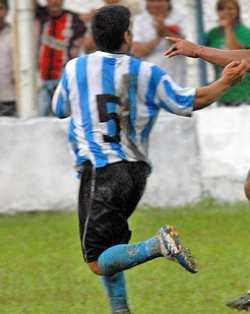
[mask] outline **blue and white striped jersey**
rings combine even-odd
[[[161,108],[178,115],[191,116],[196,90],[189,88],[181,88],[160,68],[152,64],[124,54],[114,54],[98,51],[97,52],[74,59],[68,62],[63,75],[57,88],[52,102],[53,110],[59,118],[71,117],[69,127],[69,139],[76,157],[76,165],[80,166],[85,160],[90,160],[95,167],[102,167],[108,164],[123,160],[132,161],[142,160],[148,162],[148,145],[150,133]]]

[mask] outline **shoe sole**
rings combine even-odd
[[[168,258],[173,259],[177,261],[182,267],[191,273],[197,273],[198,271],[196,262],[192,255],[190,250],[184,247],[181,243],[179,235],[175,228],[172,226],[165,226],[167,227],[163,227],[165,234],[168,234],[174,243],[175,247],[177,248],[177,252],[175,252],[168,254],[163,254]],[[165,248],[165,252],[166,250],[166,245],[164,245],[164,237],[160,235],[160,239],[162,244],[161,246]]]

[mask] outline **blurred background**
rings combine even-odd
[[[109,314],[107,301],[98,281],[83,264],[78,236],[78,225],[76,212],[78,183],[74,168],[74,162],[67,144],[67,119],[62,121],[54,117],[51,110],[51,99],[66,62],[71,59],[96,50],[91,33],[91,19],[96,9],[104,5],[121,4],[129,6],[133,15],[132,30],[134,35],[132,53],[140,58],[159,64],[181,85],[194,87],[211,82],[220,75],[222,69],[204,63],[199,60],[180,57],[169,60],[162,56],[170,43],[165,39],[166,35],[178,36],[213,47],[227,49],[250,49],[250,0],[104,0],[40,0],[0,0],[0,229],[0,313],[7,314],[81,314]],[[159,259],[128,272],[129,297],[133,313],[140,314],[164,313],[181,314],[225,314],[230,312],[223,304],[250,288],[249,205],[244,194],[243,186],[250,166],[250,79],[248,74],[245,79],[208,108],[194,114],[192,119],[161,113],[151,136],[150,158],[153,168],[140,208],[130,221],[131,229],[136,231],[133,242],[149,237],[164,223],[175,225],[199,260],[200,274],[193,276],[181,271],[176,266]]]
[[[58,65],[58,77],[68,59],[93,50],[89,28],[90,28],[91,18],[95,10],[103,5],[118,3],[129,6],[134,16],[134,34],[136,43],[140,42],[147,43],[155,26],[151,25],[147,27],[151,23],[150,19],[143,19],[143,27],[139,18],[147,13],[154,17],[150,12],[150,1],[140,0],[125,0],[109,1],[95,0],[91,1],[79,0],[52,1],[46,9],[47,1],[43,0],[36,1],[28,0],[23,1],[5,0],[9,6],[6,21],[11,24],[9,45],[12,44],[12,60],[6,48],[5,52],[9,57],[9,66],[13,66],[12,88],[15,92],[15,114],[22,117],[47,116],[51,114],[48,103],[49,99],[43,89],[44,77],[45,73],[41,74],[41,64],[47,63],[45,55],[41,56],[43,47],[47,44],[44,40],[46,31],[45,26],[49,26],[50,6],[62,6],[62,9],[68,10],[79,18],[88,29],[82,31],[79,37],[75,32],[72,37],[77,37],[75,41],[69,37],[64,39],[69,41],[68,46],[61,49],[65,55]],[[172,35],[182,36],[190,40],[221,48],[227,48],[219,34],[223,27],[217,32],[210,31],[221,25],[221,18],[218,13],[218,0],[209,1],[201,0],[180,0],[178,1],[169,1],[169,8],[166,12],[165,24],[171,27],[176,25],[178,30],[172,28]],[[184,58],[176,58],[180,60],[164,60],[162,66],[164,62],[170,73],[180,84],[197,86],[212,81],[219,71],[211,66],[206,66],[200,61],[189,59],[184,61]],[[245,0],[240,0],[230,5],[238,6],[240,22],[245,28],[234,31],[238,42],[246,48],[249,43],[248,28],[250,24],[249,1]],[[159,59],[156,51],[161,53],[169,45],[166,41],[145,56],[142,55],[135,49],[137,55],[154,62]],[[241,92],[237,91],[224,99],[227,104],[242,103],[248,103],[249,95],[241,96]],[[148,36],[141,36],[140,31],[146,26],[149,32]],[[50,87],[50,94],[53,93],[56,83]],[[0,94],[0,102],[6,102],[4,96]],[[65,50],[73,50],[69,54]],[[60,53],[54,58],[60,58]],[[231,24],[235,23],[232,17]],[[52,61],[54,67],[56,62]]]

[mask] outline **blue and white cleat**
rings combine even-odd
[[[174,227],[170,226],[164,226],[159,229],[158,234],[158,235],[160,242],[161,251],[163,255],[164,256],[169,259],[177,261],[183,268],[192,273],[197,273],[198,271],[196,262],[192,255],[190,250],[186,248],[181,244],[179,236],[177,232]]]

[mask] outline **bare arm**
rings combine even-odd
[[[218,65],[224,67],[228,64],[233,61],[237,61],[244,60],[247,62],[248,67],[248,71],[250,71],[250,50],[245,49],[237,50],[223,50],[212,48],[201,46],[197,51],[197,57],[198,57],[213,64]]]
[[[221,78],[209,85],[201,87],[197,89],[196,98],[194,106],[194,110],[198,110],[202,109],[206,107],[217,100],[223,93],[233,85],[241,81],[245,74],[247,69],[247,65],[245,61],[235,61],[226,66],[224,70]]]
[[[231,87],[231,85],[226,82],[222,79],[220,79],[216,81],[212,83],[212,84],[197,88],[195,104],[194,105],[194,111],[202,109],[208,106],[217,100],[227,89]]]
[[[174,44],[166,51],[165,55],[168,57],[171,57],[179,55],[183,55],[194,58],[200,58],[213,64],[218,65],[224,67],[233,61],[237,61],[244,60],[247,62],[248,71],[250,71],[250,50],[246,49],[236,50],[224,50],[201,46],[185,40],[173,37],[167,38]]]
[[[135,56],[140,57],[145,57],[149,55],[157,46],[159,43],[161,39],[161,37],[157,36],[156,38],[148,42],[144,43],[138,42],[134,42],[132,48],[132,52]]]

